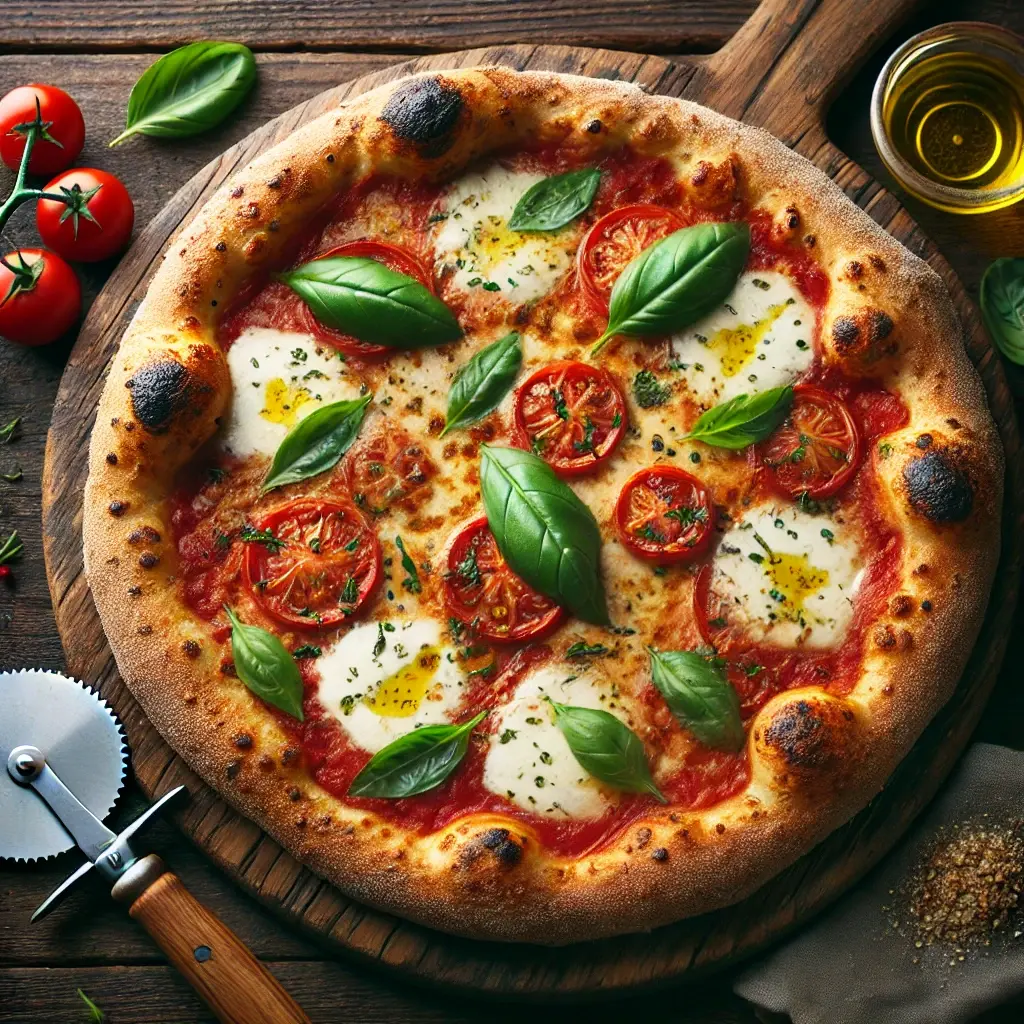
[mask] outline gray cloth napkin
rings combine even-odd
[[[891,891],[899,891],[933,841],[940,826],[976,819],[987,812],[991,821],[1024,816],[1024,753],[980,742],[969,749],[943,791],[901,845],[860,884],[795,938],[745,970],[735,982],[735,992],[764,1010],[788,1015],[795,1024],[959,1024],[1024,992],[1024,935],[1014,938],[1014,930],[994,939],[990,947],[965,954],[963,963],[944,945],[916,948],[914,929]]]

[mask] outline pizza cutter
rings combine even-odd
[[[268,970],[220,920],[200,905],[157,855],[137,855],[134,840],[172,803],[188,795],[182,785],[165,794],[118,835],[102,823],[114,806],[125,780],[128,752],[121,726],[104,701],[81,683],[52,671],[26,670],[0,672],[0,760],[7,768],[0,771],[0,858],[24,862],[50,858],[77,846],[88,859],[33,912],[33,923],[48,914],[88,875],[97,874],[110,886],[113,898],[127,905],[129,916],[138,920],[223,1023],[230,1024],[309,1024],[308,1018]]]

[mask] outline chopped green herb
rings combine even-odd
[[[834,543],[834,533],[830,530],[826,528],[822,528],[820,532],[822,537],[827,540],[830,546]]]
[[[265,545],[271,553],[279,551],[286,545],[286,541],[279,539],[269,529],[257,530],[247,523],[242,526],[239,537],[242,541],[248,543],[259,543]]]
[[[299,659],[320,657],[322,653],[321,647],[315,645],[303,644],[292,651],[293,658]]]
[[[501,734],[499,738],[499,743],[503,745],[506,744],[515,738],[517,735],[517,731],[507,727]]]
[[[345,586],[339,598],[339,603],[354,605],[358,599],[358,584],[353,576],[349,576]]]
[[[640,371],[635,375],[632,385],[633,396],[640,408],[651,408],[663,405],[667,402],[671,394],[671,388],[661,384],[651,371],[645,369]]]
[[[889,458],[893,451],[893,446],[887,442],[880,442],[878,446],[879,457],[884,460]]]
[[[402,555],[401,564],[407,575],[401,584],[409,593],[418,594],[422,592],[422,587],[415,564],[407,552],[401,536],[396,536],[395,541],[397,547]]]
[[[703,523],[707,521],[708,515],[708,511],[704,506],[694,507],[681,506],[667,510],[664,514],[665,518],[677,520],[684,526],[690,526],[696,523]]]
[[[378,658],[385,651],[387,644],[384,634],[383,624],[382,623],[378,625],[378,635],[373,648],[373,657]]]
[[[583,641],[576,641],[566,650],[565,657],[569,659],[587,656],[600,656],[608,653],[608,649],[605,645],[598,643],[589,645]]]
[[[465,556],[458,564],[455,570],[456,574],[463,578],[470,585],[478,585],[482,583],[482,578],[477,562],[476,548],[471,545],[468,549]]]

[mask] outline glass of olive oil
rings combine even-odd
[[[1005,29],[977,22],[943,24],[913,37],[892,55],[876,82],[872,99],[871,124],[875,144],[886,167],[907,191],[932,206],[959,214],[993,211],[1024,198],[1024,40]]]

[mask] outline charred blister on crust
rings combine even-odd
[[[740,162],[736,154],[731,155],[717,165],[705,160],[700,161],[690,179],[689,190],[700,205],[712,209],[722,209],[730,206],[741,198]]]
[[[831,325],[830,338],[833,350],[843,363],[843,368],[854,373],[872,369],[881,360],[894,354],[898,348],[894,332],[895,324],[890,316],[882,310],[872,307],[865,307],[854,313],[836,316]]]
[[[944,448],[930,447],[922,455],[909,459],[902,473],[908,502],[910,507],[934,523],[950,523],[963,521],[970,515],[974,502],[974,490],[968,475],[961,467],[964,453],[960,446],[948,446]]]
[[[176,360],[169,359],[143,366],[125,383],[131,394],[131,403],[135,417],[152,435],[167,431],[176,415],[188,407],[192,400],[194,383],[187,368]]]
[[[487,863],[503,868],[514,868],[523,857],[523,844],[506,828],[494,827],[476,836],[463,847],[459,854],[459,866],[466,868],[476,865],[485,858]]]
[[[463,109],[463,99],[457,88],[438,77],[415,79],[396,90],[388,100],[381,113],[380,120],[387,124],[400,141],[414,143],[425,157],[440,156],[451,146],[455,129]]]
[[[822,693],[786,701],[772,711],[769,723],[755,732],[755,741],[759,753],[771,765],[781,782],[791,777],[805,784],[819,778],[824,784],[837,786],[853,767],[851,755],[854,733],[853,712],[843,703]]]

